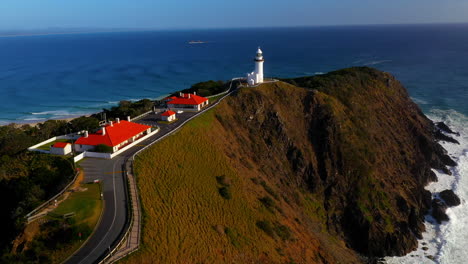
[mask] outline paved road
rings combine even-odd
[[[104,210],[101,220],[95,232],[82,248],[66,261],[67,264],[81,264],[96,263],[102,259],[118,242],[123,234],[129,215],[128,195],[125,175],[124,166],[128,158],[132,157],[136,152],[165,135],[193,116],[197,114],[193,112],[185,112],[177,115],[178,120],[170,124],[160,124],[160,132],[134,146],[111,160],[92,158],[87,158],[80,163],[84,170],[86,182],[98,179],[102,181],[103,188]],[[159,118],[159,114],[149,114],[135,122],[156,126],[156,122]],[[215,105],[211,105],[207,108],[210,108]]]

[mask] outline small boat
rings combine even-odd
[[[190,41],[187,43],[192,44],[201,44],[206,43],[206,42],[198,40],[196,41],[191,40],[193,41]]]

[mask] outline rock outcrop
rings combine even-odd
[[[437,222],[439,224],[440,224],[444,221],[449,221],[449,218],[447,214],[446,213],[447,205],[443,203],[440,199],[433,199],[432,202],[432,215]]]
[[[392,255],[404,255],[417,247],[417,241],[424,229],[424,216],[431,207],[431,194],[423,187],[430,182],[438,180],[431,168],[450,173],[447,167],[456,165],[443,148],[436,141],[436,127],[411,99],[403,86],[390,74],[366,67],[341,70],[319,76],[291,79],[242,90],[219,106],[216,116],[232,139],[231,146],[236,146],[237,153],[226,150],[228,156],[250,160],[261,167],[261,174],[272,179],[277,179],[277,184],[286,196],[294,189],[303,188],[318,198],[325,213],[323,222],[329,233],[344,240],[349,247],[366,256],[373,257]]]
[[[440,198],[442,198],[447,206],[451,207],[460,205],[461,202],[459,197],[451,190],[445,190],[439,193]]]

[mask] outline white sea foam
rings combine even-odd
[[[433,193],[433,196],[437,196],[439,192],[448,189],[452,189],[460,198],[462,202],[461,205],[447,209],[447,213],[451,220],[438,225],[431,216],[426,216],[426,230],[423,234],[423,238],[419,241],[419,245],[418,249],[403,257],[390,257],[386,258],[387,263],[396,264],[402,263],[407,264],[434,263],[447,264],[468,263],[468,177],[468,117],[462,114],[452,110],[433,110],[428,115],[434,122],[443,121],[453,130],[460,133],[460,136],[450,135],[461,143],[459,144],[441,142],[442,146],[447,150],[449,155],[459,164],[455,167],[451,168],[452,176],[435,171],[438,178],[438,182],[431,183],[425,188]],[[428,257],[433,256],[433,261]]]
[[[37,121],[44,120],[47,118],[25,118],[22,120],[27,121]]]
[[[63,116],[76,115],[69,112],[70,111],[62,110],[54,110],[56,111],[52,111],[34,112],[30,113],[33,115],[38,115],[59,116]]]
[[[412,101],[414,101],[416,104],[421,105],[428,104],[428,102],[424,100],[419,98],[411,97]]]
[[[318,75],[323,75],[325,73],[323,72],[316,72],[313,74]]]

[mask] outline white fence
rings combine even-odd
[[[72,181],[58,193],[51,198],[50,199],[39,206],[25,216],[27,220],[28,223],[38,218],[43,216],[45,214],[38,214],[34,215],[36,212],[42,209],[56,199],[61,195],[75,182],[79,172],[76,172]]]
[[[65,139],[74,140],[81,136],[77,135],[78,134],[72,134],[70,135],[65,135],[53,137],[49,139],[32,146],[27,149],[30,151],[32,151],[44,153],[50,153],[50,151],[42,150],[37,148],[48,143],[54,142],[55,141],[59,139]]]
[[[130,119],[129,121],[137,120],[147,115],[152,112],[152,110],[147,112],[146,112],[140,115]]]

